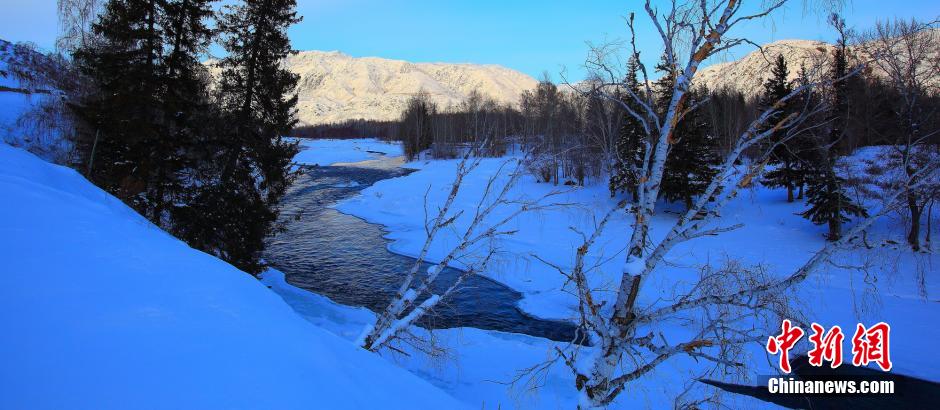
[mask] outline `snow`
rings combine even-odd
[[[352,163],[375,159],[384,156],[396,157],[403,155],[401,144],[397,142],[387,142],[374,139],[352,139],[344,140],[322,139],[299,139],[302,151],[293,159],[297,164],[326,166],[347,163]]]
[[[0,203],[0,247],[5,269],[0,274],[0,327],[8,337],[0,338],[0,408],[96,408],[107,407],[198,408],[234,407],[255,408],[573,408],[580,402],[570,371],[560,361],[545,367],[536,389],[518,373],[548,361],[564,344],[530,336],[466,328],[433,331],[434,344],[447,352],[437,359],[405,347],[409,357],[386,351],[380,356],[357,349],[353,343],[376,319],[368,309],[345,306],[286,284],[282,273],[269,269],[260,282],[213,257],[187,247],[67,168],[51,165],[21,150],[0,144],[0,191],[6,200]],[[937,257],[886,242],[903,232],[902,221],[894,215],[876,225],[869,238],[875,249],[836,254],[838,266],[867,263],[867,272],[827,265],[795,292],[810,321],[847,329],[884,320],[891,325],[893,371],[940,381],[940,357],[927,353],[940,332],[936,325]],[[555,201],[571,205],[520,216],[507,227],[520,232],[498,240],[500,258],[484,274],[523,292],[522,309],[538,316],[572,319],[576,302],[563,286],[564,277],[528,256],[535,253],[552,263],[569,268],[581,237],[614,202],[602,184],[571,188],[541,184],[526,175],[509,196],[533,198],[561,190]],[[785,193],[757,187],[744,192],[722,214],[723,225],[742,221],[746,228],[678,246],[670,255],[668,269],[650,278],[637,302],[648,306],[670,297],[696,277],[696,265],[732,256],[748,263],[763,263],[772,272],[786,274],[822,246],[824,230],[795,215],[804,206],[785,202]],[[379,182],[337,208],[386,227],[393,252],[414,256],[423,244],[424,193],[428,190],[429,210],[446,198],[457,161],[436,160],[407,163],[416,173]],[[668,361],[654,372],[636,381],[611,408],[667,408],[689,384],[697,363],[682,357]],[[626,213],[617,215],[588,257],[593,284],[613,287],[627,265],[623,248],[630,232]],[[400,155],[400,147],[373,140],[305,141],[306,155],[321,165]],[[507,159],[486,159],[467,178],[454,206],[470,215],[487,181]],[[431,262],[438,262],[467,221],[460,218],[430,250]],[[750,376],[773,373],[761,346],[753,345],[748,365]],[[666,206],[656,214],[651,235],[658,237],[680,208]],[[733,408],[769,407],[750,398],[723,395]],[[576,365],[587,365],[595,349],[584,349]],[[362,155],[373,148],[386,149],[387,156]],[[662,325],[669,332],[688,331],[674,323]],[[862,151],[857,160],[877,158],[871,151]],[[419,336],[432,337],[425,329],[410,329]],[[503,208],[492,216],[497,219],[513,210]]]
[[[705,85],[711,90],[725,89],[738,91],[750,97],[755,97],[761,92],[763,81],[769,77],[771,68],[777,55],[781,55],[785,58],[788,68],[788,80],[792,81],[798,78],[802,65],[812,74],[817,63],[825,69],[830,63],[829,56],[835,51],[835,45],[821,41],[797,39],[786,39],[764,44],[736,61],[720,62],[721,57],[713,57],[714,63],[700,69],[695,76],[695,83]],[[883,78],[888,76],[879,64],[869,64],[870,75]],[[865,55],[867,45],[850,46],[850,54]],[[922,30],[920,35],[936,37],[938,32],[934,30]],[[929,88],[936,88],[939,84],[935,77],[931,78]],[[939,57],[934,51],[930,57],[931,62]]]
[[[34,104],[34,98],[30,95],[17,92],[5,91],[0,90],[0,107],[4,107],[0,111],[0,141],[7,141],[14,137],[14,132],[17,120],[22,113],[28,108]],[[14,79],[12,75],[3,75],[8,69],[8,64],[6,60],[11,57],[13,45],[0,39],[0,87],[15,88],[21,88],[21,84]]]
[[[874,248],[837,252],[833,259],[794,291],[792,299],[810,321],[852,330],[858,322],[870,325],[883,320],[892,326],[892,356],[895,372],[940,381],[940,356],[928,353],[931,341],[940,337],[940,329],[933,325],[940,308],[934,301],[940,289],[937,251],[916,254],[903,244],[904,222],[902,216],[893,213],[874,225],[868,237]],[[655,306],[672,299],[698,277],[698,265],[719,265],[730,258],[749,265],[760,264],[777,277],[790,274],[824,245],[825,226],[816,226],[798,215],[806,205],[785,202],[785,192],[756,186],[744,191],[722,213],[721,226],[744,223],[743,229],[695,240],[678,246],[668,255],[668,266],[659,269],[645,283],[638,302],[642,306]],[[533,253],[566,269],[571,266],[583,232],[590,233],[596,221],[615,204],[603,183],[574,188],[537,183],[533,177],[524,176],[509,198],[534,198],[556,190],[562,191],[555,201],[573,205],[520,216],[506,229],[520,229],[517,234],[496,240],[500,258],[484,274],[525,294],[520,307],[535,316],[574,320],[577,302],[561,274],[530,257]],[[427,209],[435,209],[445,201],[457,164],[457,160],[431,160],[404,164],[418,170],[408,175],[379,182],[337,206],[338,210],[385,226],[391,252],[415,257],[424,243],[424,193],[429,189]],[[508,335],[463,328],[457,360],[472,356],[483,361],[460,367],[461,378],[479,376],[481,380],[511,380],[514,372],[545,361],[555,343],[528,339],[529,345],[508,348],[504,355],[486,350]],[[614,288],[622,271],[636,271],[636,264],[627,264],[624,248],[630,233],[630,220],[626,214],[616,215],[588,257],[588,266],[598,264],[588,275],[595,287]],[[675,358],[636,385],[656,403],[672,399],[681,392],[696,364],[689,358]],[[471,215],[486,182],[506,159],[486,159],[465,181],[452,211]],[[567,370],[562,368],[550,373],[554,383],[543,388],[536,399],[569,406],[577,402]],[[470,220],[459,217],[453,229],[445,230],[429,251],[429,263],[440,262]],[[656,211],[651,233],[654,239],[662,237],[682,207],[666,204]],[[774,373],[761,346],[748,348],[750,376]],[[465,398],[467,389],[442,376],[426,376],[459,398]],[[870,149],[861,151],[848,162],[862,162],[874,157]],[[661,328],[678,333],[690,331],[679,324],[663,324]],[[455,331],[434,332],[440,339]],[[503,405],[510,399],[503,388]],[[512,334],[510,338],[533,339]],[[509,213],[508,208],[492,218]],[[523,364],[519,358],[533,360]]]
[[[156,227],[70,169],[47,163],[24,151],[0,143],[0,247],[0,330],[0,408],[308,408],[460,408],[460,404],[438,389],[376,355],[357,348],[328,328],[310,324],[256,279],[213,257],[192,249]],[[344,318],[324,317],[324,326],[343,320],[361,320],[363,313],[346,308]]]
[[[557,203],[570,203],[574,206],[520,215],[506,226],[505,230],[520,230],[516,234],[502,239],[498,246],[501,251],[495,263],[496,268],[482,273],[526,294],[522,304],[524,310],[539,317],[569,319],[573,317],[576,300],[572,295],[558,291],[565,278],[529,256],[533,252],[552,262],[563,266],[571,262],[579,235],[569,227],[574,226],[582,232],[591,232],[596,211],[605,210],[612,202],[605,186],[598,185],[577,189],[536,183],[533,177],[525,175],[509,195],[509,199],[524,198],[534,199],[552,192],[561,192],[552,200]],[[337,205],[338,210],[385,226],[390,232],[385,236],[392,240],[388,248],[393,252],[416,257],[425,241],[424,220],[424,194],[430,185],[428,209],[435,209],[446,200],[459,160],[433,160],[408,163],[407,167],[420,169],[410,175],[381,181],[362,191],[360,195]],[[429,262],[438,263],[457,241],[458,236],[469,223],[478,199],[484,190],[489,177],[505,163],[507,159],[487,158],[465,180],[455,202],[453,213],[463,209],[463,216],[457,219],[454,229],[443,230],[429,251]],[[609,243],[610,256],[621,254],[622,249],[614,249],[628,228],[626,214],[615,217],[620,225],[609,229],[598,242]],[[493,213],[492,220],[502,219],[515,208],[507,206]],[[504,182],[509,173],[504,171],[500,183]]]
[[[398,120],[411,97],[422,90],[429,93],[431,100],[441,108],[459,105],[474,91],[495,99],[502,104],[516,104],[522,91],[536,88],[537,80],[521,72],[495,65],[432,63],[417,63],[373,57],[353,57],[339,52],[303,51],[287,58],[285,64],[290,71],[300,76],[298,87],[298,116],[301,122],[307,124],[337,123],[349,120]]]
[[[63,163],[67,157],[71,144],[54,131],[44,129],[34,117],[39,114],[51,116],[49,112],[59,96],[42,93],[25,93],[21,90],[33,88],[22,83],[9,72],[11,64],[16,64],[17,60],[13,53],[14,46],[10,43],[0,39],[0,142],[20,147],[24,147],[48,161]],[[24,114],[32,113],[32,117],[24,121]],[[70,128],[66,124],[60,127]]]
[[[563,392],[573,384],[573,380],[565,377],[564,369],[551,379],[547,391],[536,395],[517,389],[511,391],[503,382],[509,382],[514,377],[516,371],[544,360],[555,344],[545,339],[521,335],[469,328],[434,330],[435,341],[439,347],[447,349],[449,356],[445,359],[430,359],[417,354],[407,358],[396,358],[397,363],[448,392],[471,407],[500,408],[573,408],[576,403],[572,396],[561,395],[556,396],[553,392]],[[350,341],[358,337],[362,328],[369,327],[375,320],[375,314],[365,309],[337,304],[324,297],[294,287],[284,282],[283,274],[275,270],[264,272],[262,282],[283,297],[286,302],[308,320]],[[428,332],[421,329],[412,329],[419,335],[428,336]]]

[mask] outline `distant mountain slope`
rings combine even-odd
[[[762,84],[771,74],[771,69],[778,55],[783,55],[787,62],[790,80],[797,79],[802,64],[811,70],[816,62],[820,62],[822,69],[818,74],[826,76],[836,47],[832,44],[820,41],[804,40],[781,40],[767,44],[736,61],[714,64],[701,69],[696,76],[695,82],[700,85],[704,84],[710,89],[715,90],[727,88],[736,90],[750,96],[757,95],[762,89]],[[940,56],[936,45],[930,54],[932,63],[921,64],[920,70],[930,70],[937,66]],[[849,54],[862,61],[870,59],[862,46],[854,46],[849,48]],[[940,40],[940,29],[923,30],[920,34],[934,44]],[[887,74],[876,64],[870,64],[866,70],[871,76],[884,78]],[[940,87],[935,76],[931,87]],[[901,47],[900,43],[893,47]]]
[[[353,119],[393,120],[399,117],[409,97],[423,89],[429,93],[434,101],[442,108],[460,103],[473,89],[504,103],[516,103],[521,92],[536,87],[537,81],[526,74],[496,65],[455,64],[441,63],[416,63],[372,57],[357,58],[338,52],[304,51],[288,58],[286,64],[289,70],[301,76],[298,88],[299,102],[299,117],[302,123],[313,124],[336,122]]]
[[[713,90],[728,89],[736,90],[748,95],[755,95],[761,91],[763,82],[770,76],[771,69],[777,56],[782,54],[787,62],[790,80],[796,79],[803,63],[809,68],[817,61],[830,59],[834,46],[825,42],[806,40],[781,40],[762,46],[762,50],[756,50],[736,61],[715,64],[705,67],[695,76],[695,83],[704,85]]]

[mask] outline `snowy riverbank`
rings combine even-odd
[[[294,139],[300,142],[301,152],[295,156],[294,160],[297,164],[326,166],[344,163],[351,163],[377,159],[383,157],[397,157],[403,155],[401,144],[394,142],[390,143],[374,139],[349,139],[341,140],[321,139],[317,140],[303,139]]]
[[[809,320],[850,329],[857,323],[889,322],[892,326],[892,355],[897,372],[940,381],[940,357],[924,354],[929,342],[940,335],[933,318],[940,310],[934,296],[940,290],[936,254],[914,254],[907,247],[888,242],[904,231],[902,222],[895,215],[880,222],[868,236],[875,249],[842,252],[793,294]],[[499,240],[500,260],[485,274],[525,294],[521,308],[541,317],[573,319],[577,302],[564,287],[565,277],[531,257],[532,253],[562,267],[570,267],[580,236],[572,228],[589,233],[597,217],[615,204],[603,184],[572,188],[538,183],[528,175],[515,188],[512,196],[533,198],[556,190],[563,191],[554,201],[572,205],[519,217],[507,229],[520,229],[515,235]],[[744,229],[691,242],[671,252],[669,274],[660,276],[645,290],[640,303],[648,304],[673,297],[677,289],[698,276],[697,265],[710,262],[716,265],[731,257],[745,264],[760,264],[773,274],[782,275],[797,267],[823,245],[824,227],[816,227],[795,213],[802,211],[803,204],[785,202],[785,193],[756,186],[746,191],[723,212],[723,224],[744,223]],[[519,371],[544,361],[556,344],[538,338],[472,329],[453,329],[434,332],[439,342],[450,347],[451,360],[437,361],[420,358],[397,358],[402,365],[470,404],[478,397],[510,407],[570,407],[575,404],[570,373],[562,366],[553,366],[537,392],[523,392],[495,382],[512,382]],[[431,160],[404,164],[418,171],[406,176],[381,181],[336,207],[341,211],[384,226],[393,252],[415,256],[424,242],[424,196],[427,191],[429,210],[442,203],[454,176],[457,160]],[[655,408],[673,400],[688,384],[688,369],[696,366],[692,360],[678,359],[635,384],[642,401]],[[614,282],[624,259],[622,248],[630,229],[626,214],[616,218],[590,257],[599,266],[592,274],[600,278],[597,283]],[[334,331],[351,340],[373,317],[372,312],[342,313],[305,300],[303,291],[286,297],[295,308],[307,304],[305,316],[332,323]],[[468,213],[474,208],[487,180],[508,159],[485,159],[465,182],[455,204]],[[760,345],[753,344],[747,373],[752,377],[774,372]],[[439,260],[456,238],[449,232],[432,246],[429,260]],[[676,215],[668,207],[657,215],[653,235],[663,235],[662,228]],[[867,264],[867,271],[835,266]],[[749,406],[758,405],[740,397],[727,398]],[[636,405],[618,401],[618,408]],[[458,219],[456,231],[468,221]]]
[[[7,200],[0,204],[0,246],[6,263],[0,279],[0,328],[13,337],[0,339],[5,364],[0,369],[0,408],[78,408],[125,407],[146,402],[151,408],[203,408],[210,407],[281,408],[460,407],[451,397],[470,408],[572,408],[578,404],[570,371],[558,361],[547,367],[536,388],[518,373],[545,362],[561,344],[529,336],[467,328],[434,331],[435,344],[447,353],[432,358],[410,349],[407,356],[385,351],[380,358],[350,344],[376,316],[366,309],[344,306],[286,284],[278,271],[267,271],[261,284],[227,264],[192,249],[157,228],[71,170],[47,163],[21,150],[0,144],[0,191]],[[886,321],[892,325],[891,355],[897,372],[940,381],[940,358],[926,351],[940,332],[935,325],[938,260],[934,254],[913,254],[903,246],[885,242],[904,231],[898,220],[886,219],[868,236],[875,249],[844,252],[835,259],[839,266],[867,263],[867,271],[827,266],[795,293],[808,320],[850,328],[856,322]],[[564,291],[562,276],[530,258],[533,253],[561,266],[569,266],[578,236],[570,227],[589,231],[595,216],[613,204],[603,184],[580,188],[554,187],[525,176],[512,195],[534,197],[558,189],[566,190],[554,200],[572,205],[525,216],[513,222],[519,233],[500,241],[501,259],[486,274],[526,294],[521,308],[545,317],[571,318],[575,301]],[[745,229],[692,243],[673,252],[669,273],[653,282],[641,303],[653,304],[696,273],[693,264],[734,256],[750,263],[764,263],[770,272],[785,273],[822,244],[821,231],[795,214],[802,207],[784,202],[782,193],[755,187],[724,211],[725,223],[745,222]],[[440,202],[450,185],[456,161],[432,161],[405,164],[416,173],[379,182],[338,208],[386,227],[394,252],[413,255],[421,242],[425,191],[431,207]],[[612,408],[668,408],[691,382],[692,359],[677,358],[632,384],[629,399],[617,401]],[[613,280],[623,259],[620,247],[630,225],[622,215],[606,233],[594,258],[600,281]],[[475,206],[480,190],[504,159],[486,159],[467,181],[456,203],[465,210]],[[773,372],[761,346],[753,345],[746,371],[750,377]],[[746,397],[723,395],[724,404],[742,408],[769,406]],[[354,162],[361,150],[351,146],[332,157],[333,163]],[[439,258],[450,237],[432,248],[431,258]],[[675,215],[661,211],[656,227]]]
[[[451,408],[460,405],[442,391],[375,355],[362,350],[322,328],[306,322],[276,295],[250,276],[213,257],[192,249],[148,222],[118,200],[93,186],[74,170],[50,164],[19,149],[0,143],[0,234],[0,255],[3,261],[0,288],[0,408],[154,408],[415,408]]]

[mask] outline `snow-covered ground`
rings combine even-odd
[[[378,356],[362,350],[322,328],[310,324],[256,279],[209,255],[189,248],[68,168],[49,164],[22,150],[0,143],[0,273],[0,409],[206,408],[455,408],[461,405],[439,389]]]
[[[20,54],[15,53],[13,44],[0,39],[0,142],[27,149],[46,160],[61,163],[66,163],[71,144],[63,138],[59,130],[70,129],[57,114],[61,114],[58,109],[64,109],[60,95],[43,90],[36,91],[48,87],[23,84],[14,74],[10,64],[23,64],[17,61],[35,51],[20,50]]]
[[[19,135],[15,132],[17,120],[24,111],[35,104],[33,96],[19,92],[7,91],[3,91],[4,88],[18,89],[22,86],[10,73],[7,61],[13,53],[13,45],[0,39],[0,108],[0,141],[11,142]]]
[[[413,351],[409,357],[385,351],[382,357],[362,351],[350,344],[376,316],[366,309],[344,306],[286,284],[280,271],[267,271],[261,283],[215,258],[185,246],[67,168],[49,164],[21,150],[0,143],[0,252],[5,263],[0,276],[0,328],[8,337],[0,337],[0,408],[65,408],[142,407],[163,408],[373,408],[574,408],[578,402],[570,372],[560,362],[550,367],[533,390],[527,379],[515,380],[519,372],[542,363],[562,344],[528,336],[468,328],[433,331],[436,344],[446,349],[447,356],[433,359]],[[936,324],[938,258],[933,254],[914,254],[903,244],[901,220],[894,216],[879,223],[868,237],[875,249],[837,254],[838,265],[868,264],[867,272],[828,265],[794,293],[807,318],[827,326],[886,321],[892,325],[893,371],[940,381],[940,356],[928,352],[940,332]],[[573,229],[591,231],[595,218],[614,204],[603,184],[574,188],[540,184],[527,175],[511,193],[511,197],[535,197],[561,190],[555,201],[570,205],[517,218],[512,225],[520,231],[499,241],[500,258],[485,274],[524,293],[522,309],[543,317],[572,319],[576,302],[563,288],[564,278],[529,255],[535,254],[561,266],[570,266],[579,236]],[[783,192],[756,187],[746,192],[722,213],[725,222],[745,222],[744,229],[689,243],[671,252],[669,269],[645,288],[640,303],[653,304],[696,276],[695,265],[733,257],[785,275],[822,245],[823,230],[795,214],[803,205],[785,203]],[[337,208],[386,227],[393,251],[412,256],[423,243],[424,192],[431,208],[443,201],[453,177],[456,160],[408,162],[416,173],[379,182]],[[690,382],[693,361],[677,357],[631,385],[612,408],[667,408]],[[297,161],[325,165],[387,158],[401,154],[400,147],[372,140],[307,141]],[[617,216],[593,254],[595,283],[613,282],[623,262],[622,245],[630,231],[626,215]],[[455,206],[470,211],[489,177],[508,159],[485,159],[466,181]],[[748,368],[752,375],[773,373],[760,345],[754,345]],[[725,404],[739,409],[768,406],[746,397],[724,395]],[[440,258],[453,237],[443,236],[433,248],[429,259]],[[653,235],[675,215],[667,209],[658,213]]]
[[[878,223],[868,237],[874,249],[837,253],[833,264],[827,265],[794,291],[793,298],[808,320],[852,330],[858,321],[870,325],[883,320],[892,325],[892,358],[897,372],[940,381],[940,355],[930,354],[928,348],[940,334],[934,319],[940,310],[935,300],[940,287],[937,282],[940,262],[935,253],[913,253],[903,243],[904,222],[894,214]],[[553,191],[562,191],[554,200],[572,205],[518,217],[508,229],[520,229],[515,235],[498,240],[501,258],[485,274],[525,293],[521,308],[535,315],[552,318],[573,319],[577,301],[564,287],[565,278],[529,255],[535,254],[562,267],[570,266],[581,237],[576,231],[591,232],[595,220],[614,204],[603,183],[580,188],[558,187],[539,183],[527,175],[510,196],[534,198]],[[815,226],[797,214],[806,205],[785,202],[785,192],[756,186],[748,190],[723,211],[723,224],[744,223],[744,229],[686,243],[670,253],[668,268],[654,277],[642,294],[640,302],[648,305],[674,297],[677,288],[688,285],[696,276],[701,263],[719,264],[730,259],[749,264],[760,264],[776,275],[787,275],[823,246],[825,227]],[[452,361],[426,361],[422,359],[402,359],[403,365],[470,404],[479,405],[478,398],[507,407],[572,407],[576,402],[570,375],[565,368],[553,368],[539,390],[527,393],[500,383],[512,381],[516,372],[544,361],[555,344],[536,338],[470,329],[436,331],[437,340],[452,347]],[[410,175],[378,182],[357,196],[338,205],[339,210],[387,227],[392,252],[414,256],[424,243],[424,193],[428,191],[428,209],[433,209],[444,201],[457,165],[456,159],[412,162],[404,165],[418,170]],[[624,396],[616,407],[668,407],[688,382],[687,368],[695,365],[689,360],[679,358],[668,363],[634,385],[639,403]],[[608,227],[591,257],[598,267],[592,274],[597,284],[614,283],[624,261],[623,247],[630,231],[627,215],[621,215]],[[470,215],[487,180],[507,159],[485,159],[463,186],[455,205]],[[363,324],[372,320],[370,311],[353,315],[333,314],[348,322],[333,331],[352,340]],[[469,221],[459,218],[455,228],[433,244],[429,260],[440,259],[455,241],[455,236]],[[774,370],[757,343],[751,348],[750,375],[773,374]],[[304,301],[304,292],[288,294],[289,303],[324,321],[326,308]],[[657,214],[652,235],[664,235],[663,229],[675,216],[668,206]],[[749,406],[757,404],[740,397],[732,398]],[[866,265],[866,270],[850,269],[850,265]]]
[[[395,157],[403,155],[401,144],[397,142],[387,142],[374,139],[349,139],[343,140],[321,139],[299,139],[302,151],[294,158],[295,162],[299,164],[327,166],[336,164],[357,162],[376,159],[384,156]]]

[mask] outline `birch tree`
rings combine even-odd
[[[859,48],[872,57],[872,64],[883,77],[883,82],[899,96],[891,106],[897,126],[894,133],[886,138],[892,149],[887,162],[902,172],[894,178],[894,184],[905,184],[917,181],[912,177],[920,169],[938,161],[936,137],[940,131],[937,127],[940,117],[936,107],[936,99],[940,93],[940,36],[934,28],[938,21],[925,24],[914,20],[908,21],[897,20],[885,22],[879,22],[874,29],[862,36]],[[937,199],[940,188],[940,180],[926,181],[919,189],[906,189],[904,198],[910,223],[907,236],[908,244],[917,252],[921,249],[921,218],[929,202]]]
[[[379,314],[375,323],[366,327],[356,343],[365,349],[374,352],[386,347],[395,350],[400,350],[392,343],[409,336],[409,328],[417,323],[424,316],[430,313],[456,291],[468,277],[485,271],[497,251],[494,242],[499,238],[512,235],[516,232],[511,223],[522,214],[565,205],[550,200],[562,191],[553,191],[535,199],[527,199],[517,196],[512,190],[526,171],[520,159],[510,159],[503,162],[487,180],[482,193],[475,207],[463,209],[456,202],[468,176],[478,169],[483,160],[480,150],[488,146],[485,140],[473,147],[467,149],[457,165],[454,179],[449,188],[447,197],[435,212],[428,209],[428,193],[425,194],[425,241],[411,269],[405,273],[404,279],[387,307]],[[456,244],[446,248],[437,263],[432,264],[423,275],[420,271],[424,262],[429,260],[436,240],[440,239],[445,230],[457,232]],[[464,267],[460,275],[440,293],[434,293],[432,286],[444,269],[458,263]]]
[[[797,97],[818,87],[824,87],[841,80],[817,75],[818,80],[800,85],[761,112],[740,135],[735,136],[713,179],[688,210],[655,235],[649,234],[665,168],[673,143],[676,124],[684,117],[701,106],[701,102],[690,103],[690,92],[698,67],[709,57],[751,41],[734,36],[737,27],[747,22],[762,19],[784,6],[787,0],[747,3],[737,0],[674,2],[656,8],[647,0],[643,9],[663,45],[666,64],[679,67],[666,110],[657,111],[646,67],[640,64],[642,94],[626,88],[603,52],[593,53],[586,64],[595,76],[609,79],[591,92],[621,102],[615,91],[627,92],[635,104],[619,103],[620,107],[642,124],[645,133],[643,162],[632,171],[640,176],[635,201],[625,200],[599,220],[593,233],[584,236],[583,243],[577,248],[572,269],[553,266],[576,285],[579,321],[591,340],[591,347],[575,346],[557,350],[557,360],[563,361],[573,373],[582,408],[604,407],[614,401],[631,382],[653,371],[666,361],[681,355],[712,364],[712,371],[733,371],[742,369],[741,351],[747,343],[766,342],[767,332],[759,323],[787,313],[788,308],[782,294],[803,280],[879,218],[897,207],[904,194],[937,174],[937,163],[921,168],[903,184],[885,194],[869,216],[858,221],[837,240],[826,244],[801,266],[788,274],[772,274],[759,267],[735,266],[734,262],[722,267],[703,267],[700,279],[669,301],[660,301],[645,305],[638,303],[639,297],[656,276],[670,274],[665,258],[677,245],[707,236],[712,236],[740,228],[740,224],[724,225],[718,213],[761,175],[773,145],[750,159],[744,157],[745,152],[757,150],[768,137],[784,129],[786,134],[777,144],[827,124],[806,122],[827,108]],[[633,224],[626,243],[626,257],[613,298],[598,290],[590,281],[591,269],[586,256],[616,213],[626,209]],[[656,330],[655,323],[682,320],[695,328],[681,339],[668,338]],[[633,14],[627,20],[632,56],[637,56]],[[807,101],[794,113],[778,115],[788,102]],[[861,65],[850,69],[846,77],[860,72]]]

